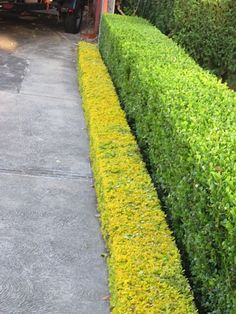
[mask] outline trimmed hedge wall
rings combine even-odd
[[[178,314],[197,314],[196,310],[187,280],[184,276],[180,260],[180,256],[170,231],[165,220],[165,216],[160,207],[156,192],[142,160],[135,139],[131,133],[124,114],[120,106],[114,87],[98,50],[94,45],[81,42],[79,46],[78,59],[79,80],[85,114],[90,133],[91,157],[93,168],[99,210],[101,214],[102,230],[108,246],[109,252],[108,260],[110,276],[111,310],[112,314],[155,314],[159,313]]]
[[[148,19],[162,31],[170,36],[190,53],[193,58],[201,65],[211,70],[216,74],[226,79],[233,79],[233,75],[236,75],[236,7],[235,0],[145,0],[140,0],[138,14]]]
[[[100,43],[100,49],[118,91],[128,117],[133,126],[141,149],[146,157],[154,182],[162,189],[178,244],[183,248],[189,263],[192,284],[202,308],[208,313],[235,314],[236,304],[236,159],[236,94],[218,81],[215,76],[203,71],[189,56],[170,39],[141,18],[104,15],[102,21]]]
[[[122,8],[125,14],[134,16],[132,15],[138,14],[146,18],[150,21],[160,29],[166,34],[169,34],[171,30],[171,26],[170,23],[172,19],[174,0],[122,0]]]

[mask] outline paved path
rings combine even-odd
[[[88,140],[77,87],[75,64],[75,45],[78,40],[77,36],[64,34],[62,29],[49,21],[7,21],[0,18],[0,310],[1,314],[27,313],[48,314],[104,314],[109,313],[107,297],[107,276],[105,262],[101,256],[105,249],[100,233],[96,209],[96,202],[89,160]]]

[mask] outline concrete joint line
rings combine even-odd
[[[19,92],[18,95],[29,96],[44,98],[55,99],[61,100],[74,101],[79,100],[79,95],[77,98],[76,96],[73,98],[68,98],[58,97],[47,95],[43,94],[45,95],[33,94],[29,93]]]
[[[81,175],[77,173],[73,172],[69,172],[58,170],[50,169],[30,168],[16,169],[4,168],[0,168],[0,174],[11,175],[25,176],[38,177],[49,177],[53,178],[72,179],[85,179],[89,180],[93,178],[90,176]]]

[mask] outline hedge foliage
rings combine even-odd
[[[197,62],[225,79],[232,79],[232,75],[236,75],[236,7],[235,0],[145,0],[140,0],[138,14],[148,19],[154,24],[163,32],[171,36],[174,40],[185,48]]]
[[[151,314],[162,313],[181,314],[185,313],[196,314],[196,310],[187,280],[184,276],[180,260],[180,256],[170,231],[167,226],[164,214],[161,210],[157,195],[142,160],[135,140],[129,129],[124,113],[120,107],[118,99],[111,80],[97,48],[91,44],[81,42],[79,46],[78,62],[80,86],[82,94],[83,105],[90,133],[91,149],[91,158],[93,167],[99,210],[101,214],[102,229],[109,249],[109,258],[111,305],[113,314]]]
[[[178,46],[154,27],[141,18],[104,15],[102,20],[100,46],[103,58],[108,67],[128,117],[133,126],[141,149],[147,159],[154,182],[162,189],[171,219],[171,223],[179,245],[183,248],[189,263],[192,284],[203,309],[208,313],[235,314],[236,304],[236,142],[236,94],[218,81],[216,77],[204,71]]]

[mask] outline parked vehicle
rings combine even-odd
[[[0,0],[0,12],[20,14],[24,12],[38,13],[42,12],[51,14],[52,11],[57,12],[58,16],[62,18],[64,25],[65,32],[74,34],[79,32],[82,20],[85,0]]]

